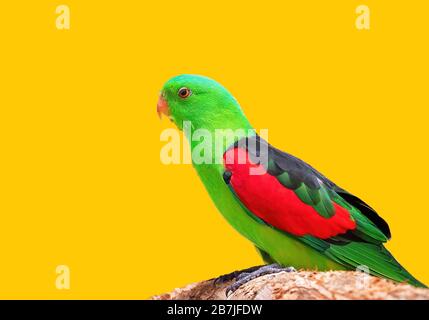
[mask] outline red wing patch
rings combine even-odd
[[[346,209],[333,202],[335,213],[332,217],[326,218],[320,215],[313,207],[302,202],[293,190],[289,189],[284,186],[273,176],[267,173],[258,175],[250,174],[250,168],[256,169],[261,165],[253,163],[248,157],[247,150],[236,147],[225,152],[224,157],[224,165],[226,169],[232,173],[230,184],[237,196],[248,210],[267,223],[279,229],[294,235],[299,236],[309,235],[324,239],[355,229],[356,225],[355,221],[351,219],[350,214]]]

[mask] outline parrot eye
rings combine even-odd
[[[178,89],[178,96],[183,99],[184,99],[188,98],[191,94],[192,93],[190,89],[185,87]]]

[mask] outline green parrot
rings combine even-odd
[[[190,138],[193,165],[215,205],[227,221],[242,235],[252,242],[268,266],[244,274],[238,285],[262,274],[278,272],[281,267],[292,266],[298,269],[329,270],[355,270],[364,266],[372,275],[410,284],[420,287],[425,287],[399,264],[383,244],[391,238],[389,226],[368,204],[335,184],[307,163],[272,146],[255,132],[237,101],[222,85],[207,77],[196,75],[180,75],[167,81],[161,91],[157,107],[158,114],[168,116],[181,131],[187,122],[193,131],[202,129],[214,136],[221,130],[235,133],[233,138],[216,141],[219,152],[210,152],[204,156],[205,162],[195,158],[201,155],[200,142]]]

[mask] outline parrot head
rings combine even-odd
[[[248,127],[249,125],[237,101],[222,85],[211,79],[203,76],[195,75],[179,75],[168,80],[163,87],[160,94],[157,106],[157,111],[159,116],[166,115],[182,131],[184,121],[189,121],[194,129],[204,128],[205,129],[244,127]]]

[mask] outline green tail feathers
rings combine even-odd
[[[392,255],[382,244],[375,244],[364,242],[351,242],[347,244],[332,244],[317,238],[309,236],[305,236],[296,238],[315,250],[349,270],[355,270],[358,268],[368,268],[370,273],[375,276],[381,277],[393,280],[397,282],[405,282],[417,287],[427,288],[427,286],[413,277]]]
[[[355,242],[342,246],[330,246],[330,248],[326,250],[326,254],[330,255],[335,260],[354,268],[361,266],[366,266],[372,275],[387,278],[399,282],[405,282],[417,287],[421,287],[426,288],[427,286],[413,277],[407,270],[400,265],[400,264],[384,246],[361,242]]]

